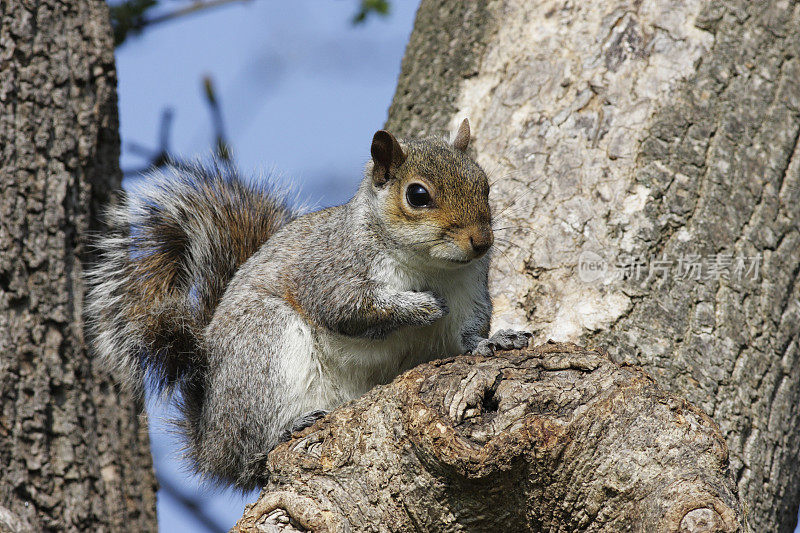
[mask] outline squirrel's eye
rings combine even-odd
[[[431,197],[429,192],[420,184],[415,183],[410,185],[409,185],[406,191],[406,198],[410,206],[419,208],[428,206],[431,202]]]

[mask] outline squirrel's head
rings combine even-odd
[[[452,144],[440,139],[405,140],[400,143],[389,131],[381,130],[374,135],[371,150],[372,157],[371,186],[381,206],[383,222],[393,241],[404,248],[444,266],[464,265],[485,255],[493,243],[492,220],[489,202],[489,183],[486,175],[480,167],[467,153],[470,137],[469,122],[464,119]]]

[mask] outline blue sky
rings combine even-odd
[[[296,0],[288,3],[250,0],[150,28],[142,36],[130,38],[117,52],[121,124],[123,139],[122,168],[138,168],[143,160],[126,147],[129,142],[155,146],[161,113],[168,106],[174,110],[172,150],[182,155],[205,154],[211,144],[212,129],[209,114],[202,97],[201,78],[207,74],[212,76],[221,99],[228,134],[241,168],[263,173],[273,171],[301,186],[301,191],[313,197],[346,201],[368,156],[372,134],[383,125],[399,72],[400,62],[413,22],[417,1],[394,1],[389,18],[371,17],[364,25],[354,26],[349,22],[356,9],[357,0]],[[183,2],[166,2],[169,9]]]
[[[322,206],[345,202],[354,191],[368,158],[372,134],[383,126],[394,91],[402,57],[413,23],[417,1],[394,0],[389,18],[372,17],[363,25],[353,26],[350,21],[357,8],[357,0],[297,0],[286,2],[249,0],[152,27],[140,36],[131,37],[117,51],[123,169],[139,169],[147,163],[131,144],[157,148],[161,113],[167,108],[173,109],[173,125],[170,137],[171,151],[181,157],[208,156],[214,138],[210,115],[203,98],[201,79],[207,74],[213,78],[221,104],[227,134],[240,168],[257,175],[272,175],[293,185],[301,202]],[[200,479],[189,474],[179,455],[180,444],[164,422],[165,410],[151,405],[152,448],[159,479],[178,487],[185,496],[199,499],[204,512],[223,528],[230,528],[255,495],[238,496],[234,491],[203,487]],[[160,530],[174,532],[208,530],[161,490],[158,505]],[[169,1],[165,9],[170,10],[187,2]]]

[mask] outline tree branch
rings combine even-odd
[[[129,0],[116,5],[110,6],[110,14],[114,31],[114,45],[118,46],[123,43],[130,33],[139,34],[147,27],[155,25],[189,15],[235,2],[251,1],[249,0],[220,0],[196,1],[189,5],[163,14],[151,17],[146,16],[147,11],[157,6],[158,0]]]
[[[170,12],[160,15],[145,19],[142,27],[155,25],[188,15],[195,14],[202,11],[217,8],[235,2],[249,2],[252,0],[209,0],[205,2],[198,1],[184,7],[176,9]]]
[[[159,488],[176,501],[187,512],[206,528],[207,531],[214,533],[221,533],[225,531],[225,527],[217,523],[214,518],[207,514],[199,502],[195,499],[187,496],[175,485],[164,476],[158,477]]]
[[[614,364],[606,355],[570,344],[549,343],[532,349],[500,353],[491,358],[464,356],[419,366],[395,380],[340,408],[274,450],[269,457],[270,481],[257,502],[249,507],[233,531],[248,532],[268,524],[280,530],[361,531],[383,523],[393,530],[460,531],[748,531],[734,484],[728,473],[727,447],[712,419],[685,401],[663,391],[640,367]]]

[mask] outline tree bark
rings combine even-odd
[[[107,6],[101,0],[21,2],[0,2],[0,174],[3,182],[0,203],[0,451],[0,531],[155,531],[155,486],[145,420],[140,417],[142,404],[117,391],[107,375],[96,369],[85,347],[81,310],[83,294],[82,270],[89,255],[85,242],[102,205],[120,184],[116,78]]]
[[[559,531],[724,532],[743,531],[742,514],[734,484],[727,474],[727,449],[719,430],[702,411],[660,389],[641,368],[612,363],[606,355],[582,349],[575,345],[550,343],[533,349],[502,353],[490,358],[464,356],[420,366],[338,410],[269,454],[270,481],[258,502],[247,510],[233,531],[241,533],[263,531]]]
[[[320,424],[270,457],[275,478],[238,525],[242,531],[271,524],[285,531],[306,524],[337,530],[538,530],[613,530],[629,522],[634,530],[727,531],[741,527],[736,492],[754,531],[792,531],[800,498],[798,411],[800,400],[800,136],[800,4],[795,0],[613,0],[606,2],[496,0],[485,2],[422,0],[386,127],[399,135],[448,134],[467,116],[473,124],[472,148],[492,179],[497,226],[492,291],[495,307],[493,327],[531,328],[540,343],[548,338],[604,347],[618,366],[609,372],[640,375],[628,365],[642,365],[667,395],[646,378],[604,382],[598,388],[626,405],[620,411],[595,409],[604,393],[590,394],[593,371],[570,382],[542,370],[548,363],[503,367],[499,388],[519,368],[532,395],[510,427],[488,424],[487,406],[471,405],[478,424],[474,434],[447,408],[454,395],[472,398],[499,370],[471,377],[464,365],[483,365],[467,358],[419,370],[345,407]],[[457,378],[462,381],[425,400],[421,384]],[[662,458],[685,455],[703,472],[688,474],[683,465]],[[715,420],[730,451],[729,470],[711,421]],[[592,419],[602,428],[624,424],[612,434],[583,430]],[[581,453],[566,453],[565,434]],[[495,390],[501,406],[514,402]],[[684,440],[671,438],[685,427]],[[696,479],[702,489],[683,484]]]
[[[800,6],[797,1],[623,0],[596,2],[503,0],[487,2],[425,1],[421,5],[388,121],[388,129],[403,134],[451,132],[464,116],[471,117],[477,158],[492,176],[500,228],[491,288],[496,305],[493,327],[515,326],[533,329],[539,341],[550,338],[606,347],[614,360],[643,365],[660,385],[695,404],[718,423],[731,452],[731,468],[755,531],[792,531],[800,501],[798,406],[800,399],[800,142]],[[726,276],[719,273],[730,257]]]

